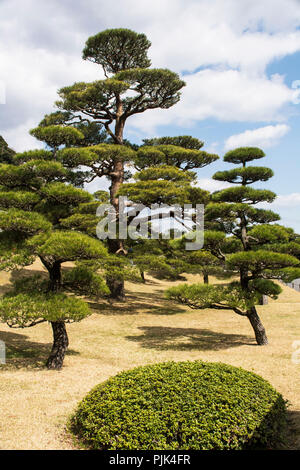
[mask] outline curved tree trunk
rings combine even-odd
[[[61,286],[61,264],[56,262],[53,265],[49,271],[50,281],[49,290],[55,292],[59,290]]]
[[[62,367],[65,355],[69,344],[68,339],[67,333],[64,321],[59,321],[55,322],[51,322],[53,333],[53,344],[51,352],[46,364],[48,369],[60,370]]]
[[[267,345],[268,341],[265,329],[258,315],[255,307],[253,307],[248,311],[247,316],[254,331],[257,344],[260,345]]]
[[[61,286],[61,263],[57,261],[54,261],[43,258],[40,258],[43,264],[46,268],[48,270],[49,276],[49,286],[48,290],[52,292],[56,292],[60,290]]]
[[[51,323],[53,334],[53,343],[51,352],[47,361],[46,365],[48,369],[60,370],[62,368],[65,355],[69,344],[65,323],[64,321],[56,321]],[[47,269],[49,274],[49,286],[48,290],[51,292],[58,292],[61,287],[61,263],[59,262],[41,258],[42,262]]]

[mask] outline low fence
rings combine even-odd
[[[289,283],[286,283],[282,281],[282,285],[283,284],[299,292],[300,292],[300,279],[297,279]]]

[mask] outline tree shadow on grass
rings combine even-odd
[[[91,308],[96,311],[96,313],[107,315],[118,315],[122,314],[127,315],[134,315],[140,313],[159,315],[172,315],[185,312],[185,309],[178,306],[167,303],[162,297],[152,294],[142,293],[138,296],[127,293],[125,302],[111,301],[89,301],[88,303]]]
[[[285,448],[289,450],[300,450],[300,411],[294,410],[288,410],[287,417],[287,442]]]
[[[249,336],[237,334],[229,334],[216,332],[206,329],[180,328],[156,326],[145,326],[138,328],[144,333],[138,336],[127,336],[126,338],[131,341],[140,342],[143,348],[147,348],[161,350],[183,350],[181,351],[198,350],[206,351],[211,350],[219,350],[236,347],[243,345],[255,345],[255,341]]]
[[[6,332],[0,331],[0,340],[5,342],[6,356],[6,364],[0,364],[0,371],[4,369],[19,369],[24,368],[45,369],[45,364],[52,347],[52,343],[40,343],[32,341],[24,334],[12,332]],[[69,355],[78,355],[79,353],[71,349],[69,349],[66,354]]]

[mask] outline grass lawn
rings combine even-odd
[[[0,417],[0,449],[71,449],[75,446],[65,431],[66,420],[81,398],[94,386],[120,371],[140,365],[170,360],[176,361],[201,359],[207,361],[218,361],[241,367],[259,374],[270,382],[290,403],[289,412],[290,430],[289,449],[300,449],[300,365],[291,361],[293,340],[300,340],[300,294],[286,286],[278,301],[269,301],[269,305],[257,307],[266,328],[270,345],[257,347],[249,321],[229,311],[209,310],[191,310],[187,307],[171,303],[163,298],[163,290],[177,283],[161,281],[146,276],[147,284],[126,283],[127,302],[111,304],[105,300],[98,303],[91,302],[94,314],[80,323],[68,325],[70,346],[62,371],[47,371],[43,365],[51,347],[52,333],[49,324],[43,324],[27,329],[12,329],[0,323],[0,339],[5,341],[7,349],[7,364],[0,366]],[[3,292],[9,285],[10,274],[0,272],[0,281]],[[187,275],[188,280],[194,282],[201,281],[201,277]],[[29,270],[41,270],[40,264],[36,263]]]

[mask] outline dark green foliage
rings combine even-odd
[[[191,231],[190,222],[183,221],[181,212],[178,208],[190,203],[195,209],[197,204],[207,204],[210,198],[209,192],[195,186],[196,180],[196,172],[189,170],[201,168],[216,160],[218,156],[198,149],[204,144],[191,136],[180,136],[178,137],[166,137],[150,140],[148,145],[140,147],[137,151],[135,161],[135,167],[141,171],[134,174],[135,183],[124,183],[118,193],[120,195],[126,195],[131,202],[134,211],[136,203],[142,204],[148,207],[152,205],[159,211],[159,215],[168,220],[164,233],[159,233],[159,227],[149,221],[146,214],[142,219],[146,225],[146,231],[152,229],[152,233],[156,231],[157,240],[138,240],[139,245],[132,245],[133,253],[132,257],[134,262],[140,270],[143,281],[145,282],[144,271],[148,272],[155,277],[175,280],[179,278],[182,273],[194,273],[203,272],[216,273],[218,260],[211,255],[209,261],[213,264],[213,269],[206,269],[205,265],[207,261],[199,256],[197,260],[185,251],[185,245],[187,241],[181,232],[183,227]],[[173,235],[182,237],[177,243],[166,239],[167,231],[172,239]],[[168,213],[158,206],[166,204],[170,207]],[[177,227],[172,228],[172,224],[175,220]],[[179,147],[178,143],[182,143],[186,147]]]
[[[13,234],[9,231],[2,231],[0,234],[0,270],[9,271],[13,270],[18,269],[22,266],[27,266],[33,263],[35,258],[31,251],[24,243],[24,237],[26,240],[27,233],[21,232],[14,232]]]
[[[139,34],[128,29],[121,28],[117,29],[108,29],[90,37],[86,42],[86,45],[83,51],[83,59],[96,63],[102,66],[106,73],[116,73],[122,70],[138,68],[146,68],[150,66],[151,62],[147,56],[147,52],[151,44],[144,34]]]
[[[257,181],[266,181],[271,178],[274,174],[272,170],[268,168],[264,167],[243,167],[225,171],[221,171],[217,172],[213,175],[213,179],[233,183],[245,185],[247,184],[251,184]]]
[[[262,295],[267,295],[276,300],[282,289],[272,281],[264,279],[256,279],[249,282],[248,289],[243,289],[239,283],[235,281],[228,284],[209,285],[201,284],[183,284],[171,288],[166,291],[166,297],[171,300],[174,300],[180,303],[186,304],[193,309],[207,309],[207,308],[231,310],[242,316],[247,316],[246,312],[258,303]]]
[[[30,134],[38,139],[46,143],[49,147],[56,148],[60,147],[62,145],[66,145],[68,146],[75,145],[81,141],[85,137],[79,130],[72,127],[66,127],[55,125],[51,126],[43,127],[38,127],[30,131]]]
[[[76,168],[79,166],[83,165],[89,168],[92,177],[110,176],[113,167],[116,160],[127,162],[131,161],[135,157],[135,153],[129,146],[119,146],[106,143],[84,148],[66,148],[58,151],[57,156],[58,159],[62,164],[71,169]]]
[[[30,327],[43,322],[50,322],[53,330],[53,347],[46,366],[52,369],[61,369],[68,344],[65,322],[79,321],[89,315],[90,311],[87,304],[81,300],[65,294],[61,271],[61,264],[67,261],[102,260],[107,256],[107,248],[95,237],[96,218],[87,222],[88,214],[78,212],[80,207],[92,205],[95,200],[88,192],[68,184],[77,178],[78,172],[71,173],[71,169],[56,159],[57,148],[63,145],[73,145],[80,134],[77,129],[55,125],[35,128],[33,133],[47,143],[52,151],[38,150],[30,151],[15,155],[11,163],[0,165],[0,270],[14,270],[32,264],[37,255],[49,273],[48,282],[39,284],[35,282],[29,283],[26,277],[21,280],[19,286],[14,285],[11,291],[3,297],[0,303],[0,318],[11,327],[16,328]],[[108,291],[103,288],[103,279],[95,273],[81,273],[81,289],[76,285],[75,278],[67,285],[68,291],[98,295]]]
[[[104,190],[97,190],[93,195],[96,200],[99,203],[109,203],[109,192],[108,192]]]
[[[159,165],[163,165],[174,166],[185,171],[188,170],[205,167],[219,158],[217,155],[208,153],[204,151],[186,148],[173,145],[155,145],[153,146],[143,146],[137,151],[137,155],[135,159],[135,165],[138,170]]]
[[[2,136],[0,136],[0,163],[11,163],[13,162],[13,158],[15,154],[15,151],[9,148],[8,144],[6,142]]]
[[[138,181],[143,181],[164,180],[176,182],[180,182],[184,183],[185,182],[189,183],[193,182],[195,183],[197,179],[197,176],[195,172],[188,171],[184,172],[177,168],[177,167],[165,165],[161,165],[154,167],[149,167],[145,169],[134,175],[134,179]]]
[[[133,114],[143,112],[148,109],[152,109],[159,108],[166,109],[172,106],[178,102],[180,98],[180,90],[185,86],[185,82],[179,78],[178,74],[167,69],[144,69],[139,69],[123,70],[115,75],[115,79],[128,84],[128,88],[136,92],[138,95],[131,98],[129,97],[125,99],[123,104],[125,113],[129,116]]]
[[[226,153],[224,157],[224,161],[230,163],[238,164],[242,163],[244,165],[248,162],[265,157],[265,153],[260,149],[255,147],[241,147],[230,151]]]
[[[61,99],[55,103],[59,108],[71,112],[81,112],[88,115],[98,114],[100,118],[108,115],[107,111],[115,114],[115,105],[113,101],[115,94],[123,94],[129,89],[129,84],[115,79],[108,79],[106,80],[99,80],[91,83],[77,82],[72,85],[61,88],[58,93]]]
[[[295,257],[288,255],[280,253],[272,252],[264,250],[258,250],[256,251],[250,251],[240,252],[232,254],[227,257],[227,264],[229,268],[234,269],[245,269],[255,273],[256,276],[259,276],[264,270],[269,269],[278,269],[288,267],[292,267],[300,263]]]
[[[38,149],[36,150],[31,150],[16,154],[13,159],[13,163],[16,165],[21,165],[29,161],[36,160],[40,161],[43,160],[47,161],[52,160],[53,160],[53,153],[49,150]]]
[[[0,317],[11,327],[21,328],[30,327],[43,322],[54,322],[58,321],[71,322],[75,322],[80,321],[91,313],[87,303],[80,299],[60,293],[47,292],[45,283],[40,278],[35,276],[18,281],[14,284],[13,289],[4,295],[0,302]]]
[[[154,167],[149,167],[134,175],[135,183],[124,183],[119,193],[121,195],[127,195],[131,201],[141,203],[148,207],[152,204],[168,204],[170,205],[178,203],[183,204],[189,202],[189,190],[191,182],[195,181],[196,176],[194,172],[184,172],[173,166],[162,165]]]
[[[76,188],[71,185],[67,185],[63,183],[59,182],[54,182],[44,186],[40,193],[44,197],[45,197],[50,204],[63,205],[68,205],[69,209],[77,206],[83,203],[91,202],[93,199],[92,195],[86,191]]]
[[[25,210],[32,210],[37,204],[40,200],[40,197],[36,194],[30,192],[22,191],[6,191],[8,192],[2,191],[4,192],[0,192],[0,209],[6,209],[13,208]]]
[[[76,118],[74,121],[72,114],[66,111],[57,111],[45,116],[41,122],[40,121],[39,127],[58,126],[71,126],[79,131],[84,137],[76,142],[77,146],[87,146],[96,145],[105,142],[107,139],[107,133],[103,130],[103,126],[95,122],[90,122],[83,120],[76,121]]]
[[[3,189],[9,189],[33,190],[37,191],[46,183],[54,180],[57,181],[62,181],[66,179],[67,173],[66,171],[60,163],[56,161],[31,160],[19,165],[12,165],[0,164],[0,184],[4,187]]]
[[[160,204],[164,203],[169,205],[188,202],[182,189],[181,184],[174,185],[172,182],[162,181],[151,181],[151,187],[148,181],[144,181],[136,183],[128,183],[124,184],[118,194],[121,195],[126,195],[134,202],[140,203],[149,206],[152,204]]]
[[[187,149],[195,150],[199,150],[203,147],[204,143],[198,139],[191,136],[183,135],[185,136],[180,136],[168,137],[170,136],[148,139],[143,139],[144,146],[154,146],[167,145],[171,145]]]
[[[213,201],[218,202],[243,203],[252,204],[256,204],[259,202],[267,202],[271,203],[275,200],[276,196],[274,192],[267,190],[263,190],[251,188],[244,186],[240,186],[238,187],[231,187],[214,193],[212,197]]]
[[[76,213],[66,218],[61,221],[61,226],[66,229],[79,231],[94,237],[96,236],[96,230],[97,224],[100,220],[95,215],[96,209],[100,203],[96,203],[96,207],[92,203],[91,207],[93,208],[95,207],[95,211],[91,214]]]
[[[231,309],[236,313],[248,318],[254,331],[257,343],[261,345],[267,344],[268,340],[263,326],[257,313],[255,305],[261,302],[262,294],[276,299],[281,290],[272,280],[290,278],[291,272],[299,267],[299,250],[292,245],[295,241],[296,237],[292,230],[270,223],[279,220],[279,216],[271,211],[255,208],[254,205],[261,202],[273,202],[277,195],[271,191],[249,187],[249,185],[257,181],[267,181],[274,174],[269,168],[261,167],[247,166],[247,162],[264,157],[264,152],[257,148],[244,147],[230,151],[224,157],[224,161],[244,165],[235,169],[219,172],[214,175],[214,179],[239,185],[215,192],[206,208],[206,226],[213,229],[205,232],[204,248],[220,261],[219,267],[223,270],[225,275],[231,272],[239,276],[239,281],[225,285],[205,286],[201,285],[181,286],[170,290],[168,295],[175,300],[195,308]]]
[[[252,245],[256,243],[259,245],[268,244],[272,244],[274,248],[276,243],[285,243],[289,242],[291,235],[289,229],[277,224],[269,225],[271,224],[262,224],[252,227],[249,231],[249,235],[251,238]],[[300,250],[300,245],[298,245],[298,246]]]
[[[219,202],[217,203],[209,203],[206,207],[206,217],[207,221],[214,221],[219,223],[220,230],[223,230],[228,233],[232,233],[232,231],[235,227],[235,222],[237,217],[244,216],[249,220],[249,223],[255,224],[275,222],[280,220],[280,216],[272,211],[271,210],[259,209],[255,208],[249,204],[245,203],[234,203],[228,204],[225,202]],[[226,223],[233,222],[233,225],[228,224],[229,230],[226,229]],[[236,190],[240,188],[232,188]]]
[[[65,287],[77,293],[96,297],[96,298],[105,296],[110,294],[109,290],[102,276],[101,276],[88,267],[89,266],[79,265],[64,272],[63,275],[63,283]]]
[[[4,232],[11,232],[19,234],[32,236],[42,231],[46,232],[51,228],[51,224],[41,215],[35,212],[30,212],[12,208],[8,209],[10,210],[4,211],[0,211],[0,229]]]
[[[265,448],[273,447],[281,440],[286,418],[286,407],[282,396],[266,381],[257,375],[242,369],[219,363],[196,362],[170,362],[140,367],[122,373],[95,387],[81,402],[71,419],[70,428],[91,449],[130,450],[238,450],[256,447]]]
[[[31,238],[27,243],[34,250],[35,254],[43,258],[49,257],[61,263],[68,261],[74,261],[78,260],[104,258],[107,254],[107,250],[100,241],[84,234],[73,231],[66,231],[60,230],[58,231],[54,231],[49,234],[45,233]]]

